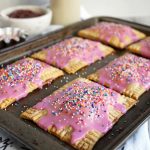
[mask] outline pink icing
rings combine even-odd
[[[98,32],[99,34],[100,41],[101,40],[105,42],[109,43],[111,38],[114,36],[119,38],[121,42],[125,44],[125,46],[131,43],[136,41],[139,40],[138,36],[134,33],[132,28],[128,26],[120,24],[106,22],[102,22],[97,24],[96,25],[86,29],[87,30],[89,30],[93,32]],[[131,41],[130,43],[124,38],[128,37],[132,40]]]
[[[40,78],[41,73],[51,66],[49,66],[39,61],[27,58],[20,60],[10,65],[6,66],[6,68],[2,68],[0,71],[0,102],[3,102],[5,99],[10,98],[14,98],[17,100],[18,100],[24,97],[29,93],[27,85],[31,82],[35,84],[39,87],[43,87],[42,86],[44,82]]]
[[[150,37],[147,38],[143,40],[138,43],[139,44],[141,48],[140,49],[142,55],[148,58],[150,58]]]
[[[92,63],[95,62],[95,58],[97,58],[97,60],[99,60],[106,55],[102,51],[99,46],[100,44],[101,43],[92,41],[88,40],[85,40],[81,38],[73,37],[74,38],[67,39],[49,48],[44,50],[44,51],[48,52],[47,56],[45,61],[50,64],[56,65],[58,67],[62,69],[68,64],[70,60],[75,59],[77,59],[85,62],[87,65]]]
[[[139,84],[144,86],[147,90],[150,89],[150,60],[141,57],[135,56],[137,55],[129,54],[127,53],[121,57],[116,59],[110,63],[108,65],[97,71],[99,78],[98,82],[102,84],[104,84],[106,83],[110,85],[110,89],[111,88],[121,93],[122,93],[124,89],[126,89],[129,84],[135,83],[139,83]]]
[[[89,131],[96,130],[102,133],[106,133],[112,126],[112,122],[108,119],[108,105],[111,105],[121,112],[125,114],[126,110],[125,106],[117,102],[117,100],[120,95],[120,94],[110,89],[106,88],[103,86],[93,82],[89,83],[82,81],[79,79],[75,81],[69,86],[69,87],[63,90],[53,94],[47,97],[36,105],[33,107],[36,109],[47,110],[48,114],[40,119],[37,124],[46,131],[50,126],[54,125],[58,128],[56,129],[61,129],[67,126],[71,125],[73,128],[73,132],[71,142],[74,143],[78,140],[84,137],[87,132]]]

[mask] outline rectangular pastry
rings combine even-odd
[[[138,54],[147,58],[150,58],[150,37],[148,37],[138,42],[133,44],[126,48],[129,50],[134,53]]]
[[[135,99],[137,99],[146,91],[150,89],[150,60],[140,57],[137,56],[133,54],[126,53],[126,54],[114,60],[104,67],[100,69],[95,73],[88,76],[89,79],[93,80],[114,90],[122,94],[122,93],[126,95]]]
[[[5,108],[14,102],[26,96],[27,96],[27,94],[40,87],[41,88],[45,83],[50,82],[58,77],[63,75],[63,72],[60,70],[37,60],[35,60],[31,58],[24,58],[26,59],[22,59],[10,65],[8,65],[4,68],[0,69],[0,109],[4,109]]]
[[[98,42],[91,41],[76,37],[72,37],[74,38],[67,39],[50,47],[32,55],[32,57],[43,61],[47,63],[55,66],[64,70],[68,73],[74,73],[80,69],[98,60],[99,60],[113,52],[113,49]]]
[[[26,111],[21,114],[21,117],[25,119],[31,120],[37,124],[40,127],[46,131],[53,134],[58,137],[63,141],[67,142],[75,148],[81,150],[91,150],[95,144],[102,136],[108,132],[121,116],[127,112],[127,110],[131,108],[137,102],[134,99],[123,96],[116,92],[103,86],[93,82],[87,79],[81,78],[72,81],[56,91],[51,95],[47,97],[43,100],[31,108],[27,109]]]
[[[90,39],[94,40],[98,40],[103,42],[105,43],[121,49],[125,48],[127,46],[132,43],[144,38],[145,36],[145,34],[130,27],[125,25],[115,23],[105,22],[100,22],[94,26],[81,30],[78,33],[79,36]]]

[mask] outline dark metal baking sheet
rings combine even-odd
[[[58,149],[64,150],[73,149],[72,147],[65,143],[61,141],[52,135],[44,131],[31,122],[26,120],[20,119],[19,115],[23,111],[37,103],[57,89],[66,83],[78,77],[85,77],[105,65],[109,62],[125,53],[124,51],[118,51],[114,54],[109,56],[102,60],[82,69],[76,73],[72,75],[65,74],[65,76],[60,78],[56,80],[50,85],[45,85],[42,89],[38,89],[31,93],[26,97],[7,108],[7,110],[0,110],[0,127],[9,132],[16,138],[32,149],[41,150],[60,150]],[[2,66],[10,63],[25,56],[29,56],[32,53],[41,49],[41,48],[49,46],[63,39],[76,35],[77,31],[83,28],[91,26],[100,21],[107,21],[120,23],[128,25],[133,27],[144,32],[148,35],[150,35],[150,27],[141,25],[139,24],[126,21],[119,19],[107,17],[97,17],[95,18],[89,19],[85,21],[79,22],[60,30],[44,36],[39,36],[34,39],[30,41],[26,42],[20,46],[16,46],[16,48],[10,49],[0,54],[0,63]],[[114,149],[118,147],[150,116],[150,90],[140,97],[140,99],[136,106],[129,110],[117,123],[103,138],[98,141],[94,148],[96,150],[109,150]]]

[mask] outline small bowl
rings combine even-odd
[[[22,6],[18,6],[5,9],[0,12],[0,14],[6,26],[15,27],[19,27],[17,28],[23,29],[29,33],[31,35],[33,35],[38,34],[42,32],[50,25],[52,17],[52,11],[49,9],[45,9],[38,6],[35,6],[26,5]],[[17,10],[30,10],[34,12],[42,13],[43,15],[37,17],[29,18],[12,18],[7,15]]]

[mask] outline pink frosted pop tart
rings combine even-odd
[[[137,56],[133,54],[126,53],[126,54],[118,58],[111,62],[107,65],[100,69],[95,73],[90,75],[89,76],[88,78],[117,91],[118,92],[127,96],[137,99],[146,91],[150,89],[150,60],[140,57]]]
[[[37,124],[41,128],[48,132],[53,134],[59,138],[63,141],[67,142],[75,148],[81,150],[91,150],[95,144],[103,135],[107,133],[123,114],[124,114],[137,102],[134,99],[123,96],[116,92],[103,86],[93,82],[87,79],[81,78],[72,81],[56,91],[51,95],[47,97],[37,104],[31,108],[27,109],[26,111],[21,114],[21,117],[25,119],[31,120]]]
[[[100,60],[110,54],[114,51],[113,49],[98,42],[91,41],[76,37],[74,37],[65,40],[52,46],[48,48],[38,52],[32,55],[32,57],[43,61],[49,64],[57,67],[64,70],[69,73],[74,73],[80,69],[95,62],[95,61]]]
[[[121,49],[125,48],[127,46],[132,43],[144,38],[146,35],[143,33],[128,26],[120,24],[107,22],[100,22],[94,26],[81,30],[78,33],[79,36],[90,39],[95,40],[101,41],[105,43]]]
[[[31,92],[36,89],[40,87],[40,88],[45,84],[48,82],[50,82],[60,76],[64,73],[60,70],[50,66],[44,63],[37,60],[35,60],[31,58],[24,58],[26,59],[22,59],[10,65],[8,65],[4,68],[0,69],[0,109],[4,109],[5,108],[14,102],[17,101],[26,96]]]

